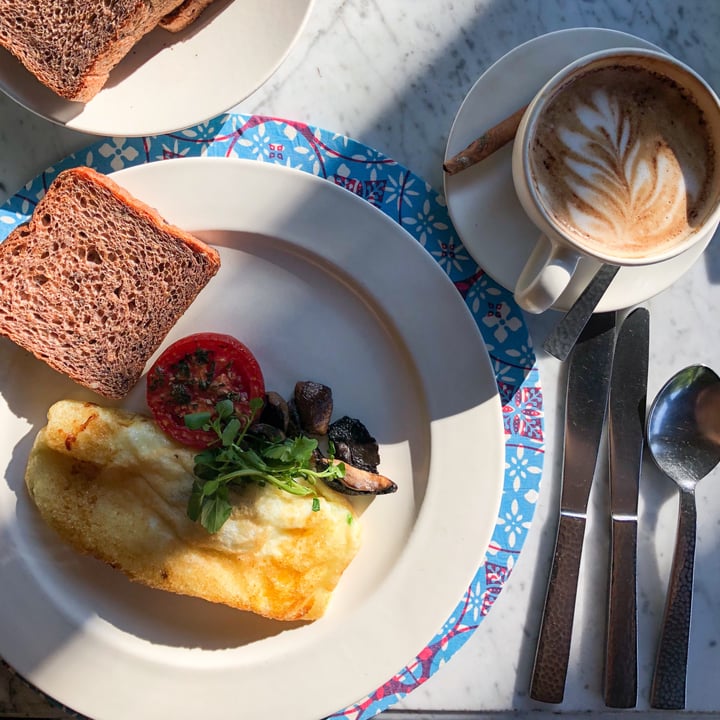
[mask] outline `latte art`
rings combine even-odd
[[[538,195],[548,213],[586,246],[617,257],[641,257],[664,252],[685,239],[705,217],[714,171],[714,153],[701,110],[671,81],[640,67],[613,65],[581,74],[559,89],[547,105],[537,127],[531,151],[531,169]]]

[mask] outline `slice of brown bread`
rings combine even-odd
[[[63,98],[87,103],[104,85],[110,72],[143,36],[155,27],[160,19],[179,5],[181,0],[31,0],[0,0],[0,44],[16,57],[39,80]]]
[[[0,333],[79,383],[110,399],[123,397],[137,383],[150,356],[221,265],[217,251],[186,232],[165,222],[156,211],[138,200],[107,177],[83,166],[62,172],[51,185],[28,222],[12,231],[0,247]]]
[[[183,30],[192,24],[208,6],[214,2],[214,0],[185,0],[181,5],[160,20],[159,25],[166,30],[173,32],[178,32]]]

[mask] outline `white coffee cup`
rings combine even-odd
[[[662,52],[635,48],[620,48],[593,53],[572,63],[552,77],[529,104],[514,140],[512,162],[513,181],[520,203],[541,234],[517,282],[514,296],[521,307],[534,314],[552,307],[570,283],[581,259],[586,258],[616,266],[642,266],[665,261],[709,240],[720,224],[720,100],[710,87],[689,67]]]

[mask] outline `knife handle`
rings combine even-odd
[[[561,514],[559,522],[553,561],[547,592],[534,664],[530,695],[533,699],[549,703],[560,703],[563,699],[568,665],[582,547],[585,530],[585,517]]]
[[[621,519],[613,518],[611,528],[611,556],[604,692],[606,706],[617,708],[634,708],[637,702],[637,617],[636,594],[637,532],[637,522],[635,518]]]

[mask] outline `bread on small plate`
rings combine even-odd
[[[157,26],[160,19],[177,7],[183,0],[156,0],[149,2],[142,0],[46,0],[38,3],[26,0],[4,0],[0,5],[0,44],[16,57],[35,77],[61,97],[73,101],[86,102],[93,98],[105,84],[111,71],[130,51],[143,36]]]

